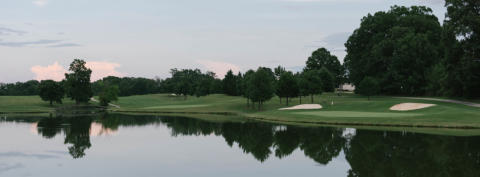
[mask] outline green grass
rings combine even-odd
[[[245,99],[241,97],[236,97],[217,94],[204,97],[188,97],[185,101],[184,97],[173,97],[166,94],[159,94],[122,97],[115,103],[122,108],[109,108],[113,111],[128,113],[159,114],[169,113],[178,115],[187,114],[230,114],[265,121],[281,122],[285,123],[343,125],[354,127],[361,127],[382,126],[391,129],[398,127],[424,127],[439,130],[434,128],[479,128],[480,132],[480,108],[471,107],[460,104],[402,98],[386,97],[373,97],[371,101],[362,96],[351,94],[345,94],[341,96],[331,93],[326,93],[315,97],[315,103],[321,104],[324,108],[320,110],[277,110],[286,106],[285,101],[281,105],[277,97],[265,103],[260,112],[257,108],[247,108]],[[37,95],[30,97],[0,97],[0,112],[6,113],[43,111],[48,112],[54,109],[45,102],[41,101]],[[436,106],[424,109],[411,111],[392,111],[388,109],[392,106],[404,102],[425,103],[436,104]],[[299,104],[299,98],[290,99],[290,107]],[[310,98],[306,97],[302,99],[303,104],[310,103]],[[67,104],[71,104],[71,101],[66,100]]]

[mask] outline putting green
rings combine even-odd
[[[141,108],[144,109],[175,109],[184,108],[188,108],[205,107],[210,105],[206,104],[199,104],[197,105],[170,105],[156,106]]]
[[[424,114],[412,113],[386,113],[370,112],[366,112],[346,111],[311,111],[307,112],[296,112],[293,114],[309,115],[313,116],[330,117],[410,117],[421,116]]]

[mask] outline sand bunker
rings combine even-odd
[[[302,110],[317,109],[321,109],[322,107],[321,105],[317,104],[301,104],[303,105],[298,105],[291,107],[278,109],[281,110]]]
[[[435,104],[431,104],[413,103],[400,103],[402,104],[398,104],[391,107],[390,110],[401,111],[403,111],[416,110],[430,107],[435,106]]]

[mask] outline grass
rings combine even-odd
[[[440,128],[476,128],[480,129],[480,108],[471,107],[459,104],[422,100],[416,100],[405,98],[383,97],[373,97],[370,101],[365,97],[352,94],[345,94],[341,96],[331,93],[326,93],[315,97],[315,103],[321,104],[324,108],[320,110],[277,110],[287,106],[279,103],[279,98],[275,98],[265,103],[261,111],[246,107],[246,99],[242,98],[217,94],[204,97],[189,97],[185,100],[181,97],[173,97],[166,94],[159,94],[122,97],[115,103],[122,108],[111,108],[112,111],[127,113],[160,114],[224,114],[235,115],[259,120],[288,123],[311,124],[346,125],[352,127],[361,127],[382,126],[391,129],[398,127],[421,127],[433,129]],[[0,97],[0,113],[18,112],[53,111],[47,102],[41,101],[39,97]],[[390,106],[406,102],[437,104],[436,106],[419,110],[409,111],[389,111]],[[299,98],[290,99],[290,107],[299,104]],[[303,103],[310,103],[310,97],[302,98]]]

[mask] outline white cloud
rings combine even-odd
[[[32,3],[37,6],[42,7],[48,4],[50,2],[47,0],[34,0]]]
[[[120,67],[121,65],[117,63],[108,62],[100,61],[91,61],[86,63],[86,67],[90,68],[92,71],[92,73],[91,80],[94,81],[101,79],[108,76],[113,76],[122,77],[125,75],[124,74],[117,71],[116,72],[116,68]]]
[[[230,70],[232,70],[234,74],[238,73],[240,71],[239,67],[235,65],[230,63],[213,61],[207,60],[199,60],[196,62],[202,65],[209,71],[216,73],[217,78],[223,79],[226,73]]]
[[[86,66],[92,70],[91,80],[94,81],[101,79],[108,76],[113,76],[122,77],[125,75],[115,69],[121,66],[117,63],[106,62],[102,61],[87,61]],[[54,64],[46,66],[41,66],[37,65],[32,67],[31,70],[35,75],[35,79],[40,81],[41,80],[45,80],[52,79],[50,80],[61,81],[66,77],[64,76],[67,71],[66,67],[62,66],[56,61]]]
[[[66,69],[57,62],[56,61],[53,65],[49,65],[45,67],[43,66],[33,66],[31,69],[31,70],[35,75],[35,79],[40,81],[41,80],[49,80],[49,79],[57,81],[61,81],[65,77],[64,75],[67,71]]]

